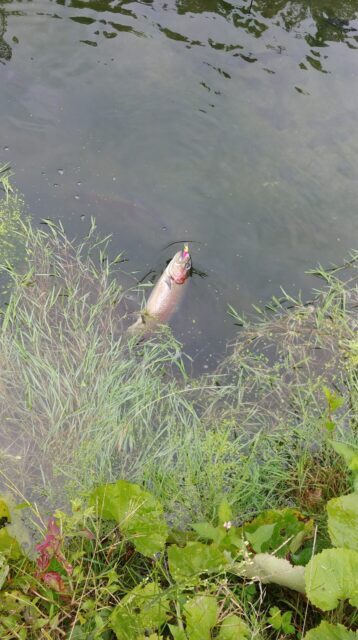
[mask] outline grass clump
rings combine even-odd
[[[18,261],[21,250],[21,242],[18,233],[21,228],[24,215],[24,203],[22,198],[15,189],[11,186],[11,177],[12,173],[9,165],[0,166],[0,259],[1,263],[5,268],[11,263]],[[0,293],[3,297],[6,293],[7,277],[0,273]]]
[[[322,511],[326,500],[346,490],[349,484],[344,464],[327,443],[334,430],[336,437],[348,442],[357,441],[357,392],[356,339],[357,277],[358,255],[354,254],[344,268],[337,268],[330,272],[318,271],[326,284],[309,304],[285,298],[257,316],[251,322],[235,317],[242,327],[229,356],[213,374],[197,381],[193,401],[200,417],[201,427],[196,440],[187,448],[176,439],[177,455],[170,466],[160,460],[154,469],[149,460],[145,469],[146,479],[159,495],[168,500],[168,508],[175,498],[176,510],[214,517],[217,503],[225,494],[244,519],[266,508],[289,505],[314,513]]]
[[[20,488],[57,505],[98,483],[123,477],[145,484],[162,502],[171,523],[184,527],[191,519],[216,518],[217,506],[224,496],[245,520],[270,507],[296,506],[316,513],[323,510],[324,501],[347,488],[347,475],[340,459],[326,443],[332,429],[348,443],[356,438],[357,392],[355,319],[354,310],[357,303],[356,254],[344,270],[324,274],[325,286],[308,306],[298,301],[283,302],[252,322],[245,322],[230,354],[216,373],[193,379],[186,373],[180,344],[164,329],[142,343],[127,339],[125,329],[128,324],[128,292],[121,286],[122,278],[117,259],[111,265],[106,257],[106,241],[97,241],[94,226],[81,244],[70,243],[62,228],[49,223],[46,228],[34,230],[28,222],[22,226],[21,237],[26,254],[22,269],[7,270],[12,280],[12,295],[3,314],[0,336],[1,450],[3,470]]]
[[[109,480],[119,476],[138,477],[144,460],[164,455],[173,431],[194,433],[197,417],[192,405],[188,407],[183,393],[178,392],[178,384],[171,374],[174,369],[184,384],[186,379],[178,345],[168,332],[163,333],[162,340],[151,339],[139,346],[128,340],[124,333],[126,309],[126,297],[118,283],[111,275],[111,267],[103,256],[104,247],[95,242],[93,228],[84,243],[76,247],[67,239],[62,229],[49,225],[46,231],[33,229],[28,223],[22,230],[26,256],[23,271],[11,271],[12,294],[3,316],[0,336],[2,449],[3,457],[27,484],[34,485],[42,478],[42,491],[48,494],[61,493],[66,483],[73,491],[90,486],[98,480]]]

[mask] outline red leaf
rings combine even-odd
[[[59,573],[55,572],[48,572],[44,574],[43,573],[42,578],[45,584],[52,589],[57,592],[63,592],[65,589],[65,585]]]

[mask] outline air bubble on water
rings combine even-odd
[[[162,226],[162,231],[167,231],[167,227],[166,226]]]
[[[77,184],[79,186],[82,184],[81,181],[78,181]]]
[[[7,146],[5,146],[3,147],[4,151],[8,151],[9,149],[9,147]]]
[[[62,169],[58,169],[58,174],[62,176],[63,174],[64,176],[64,170]]]
[[[83,213],[80,217],[80,220],[83,221],[85,220],[85,216]]]
[[[74,199],[79,200],[80,198],[80,197],[77,193],[75,196],[74,194]]]
[[[54,182],[53,187],[57,188],[59,186],[56,182],[55,184]]]

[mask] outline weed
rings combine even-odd
[[[107,240],[97,240],[94,222],[87,237],[79,245],[69,241],[62,227],[48,221],[45,230],[35,229],[19,214],[19,201],[3,175],[5,194],[0,211],[18,211],[13,234],[24,249],[21,267],[2,252],[2,266],[11,283],[11,296],[2,310],[0,337],[0,463],[5,484],[32,502],[32,535],[42,532],[36,569],[31,555],[24,559],[9,532],[7,506],[0,502],[0,542],[11,556],[11,564],[0,562],[0,582],[11,587],[3,596],[3,638],[71,638],[106,639],[122,633],[128,622],[141,634],[151,629],[153,637],[195,638],[199,611],[205,609],[208,621],[200,628],[201,638],[238,636],[270,640],[283,633],[294,636],[319,622],[319,614],[279,582],[266,593],[266,578],[254,584],[255,573],[225,573],[229,553],[247,560],[247,554],[276,553],[280,562],[290,560],[295,589],[302,589],[303,566],[310,562],[319,579],[326,560],[350,566],[353,556],[345,547],[351,536],[342,525],[344,510],[353,513],[354,494],[342,495],[357,487],[355,449],[358,397],[356,321],[358,253],[342,267],[316,273],[326,282],[308,306],[285,295],[252,321],[240,318],[241,329],[230,353],[216,372],[194,380],[186,373],[181,346],[165,327],[141,343],[127,337],[128,295],[118,263],[107,260]],[[135,481],[151,492],[149,512],[123,498],[124,483],[100,515],[95,508],[107,489],[92,487],[120,478]],[[354,615],[347,604],[339,606],[327,621],[354,625]],[[41,513],[57,505],[56,520],[46,527]],[[353,600],[347,583],[324,606],[342,597]],[[343,549],[329,549],[330,540],[338,541]],[[169,549],[163,554],[168,524],[171,529],[167,542]],[[252,560],[251,572],[263,569]],[[242,547],[244,531],[249,549]],[[312,515],[316,524],[312,538]],[[13,531],[19,529],[13,517]]]

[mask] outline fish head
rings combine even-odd
[[[185,282],[189,275],[192,267],[191,257],[190,256],[187,245],[185,245],[183,250],[177,252],[171,261],[168,266],[169,275],[177,284],[181,284]]]

